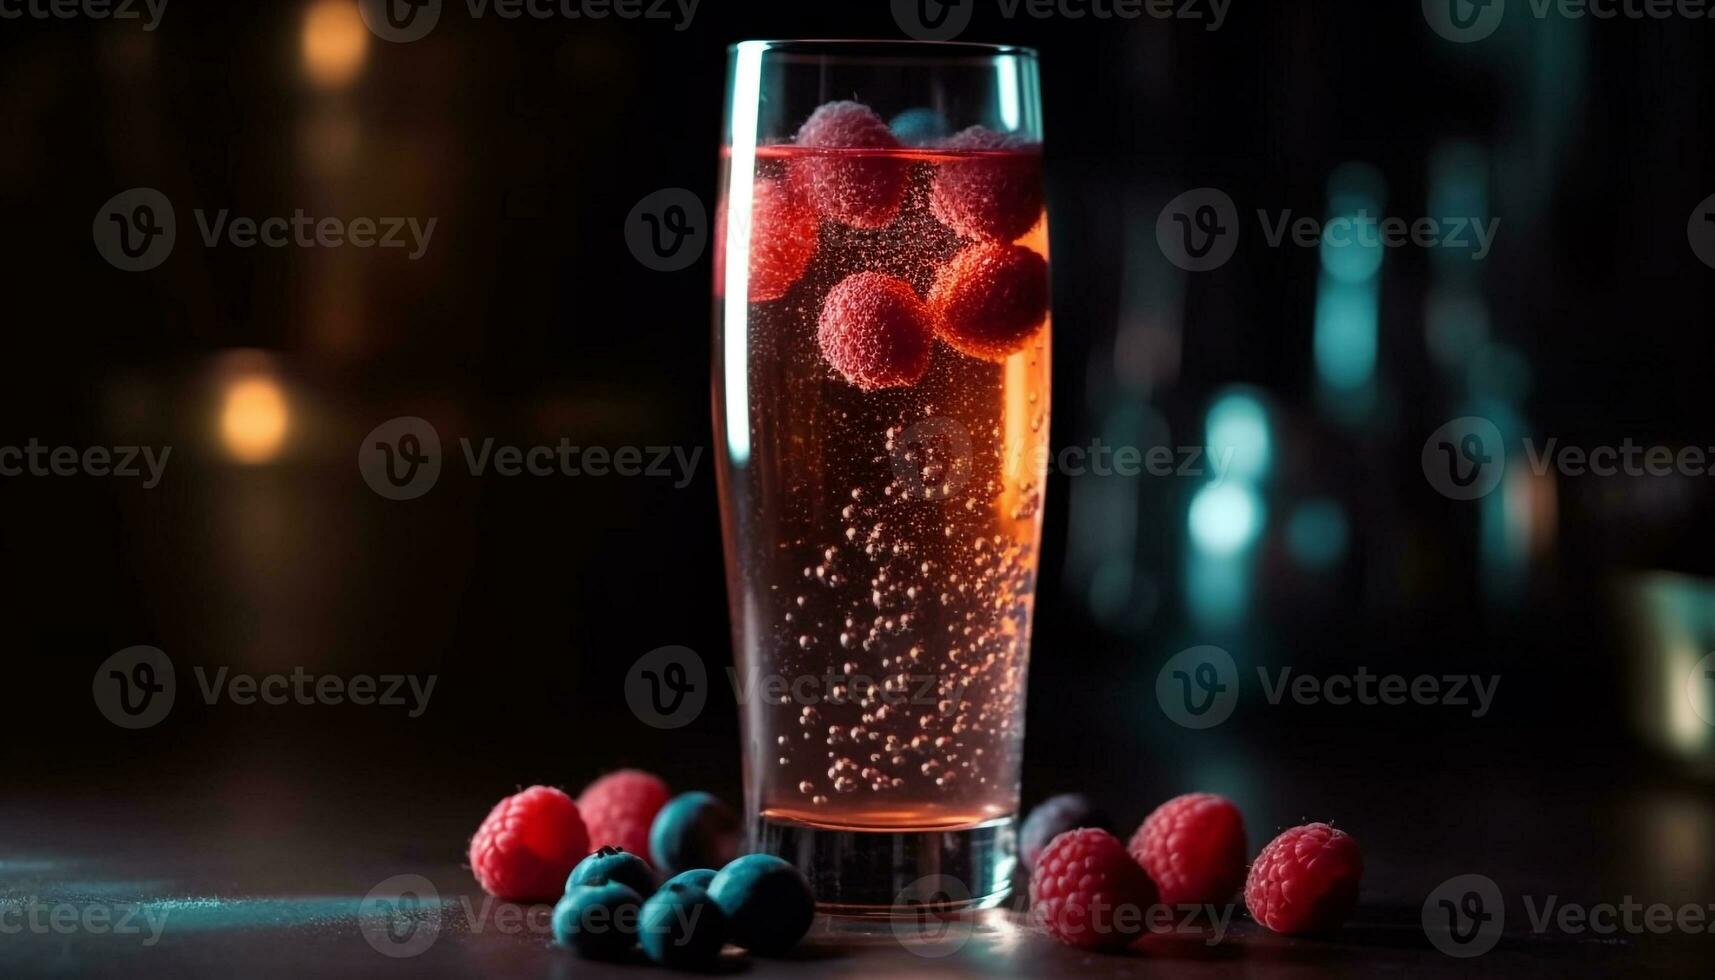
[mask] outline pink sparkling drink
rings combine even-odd
[[[1049,402],[1047,247],[1034,55],[1018,48],[861,42],[748,42],[735,47],[718,232],[715,400],[722,513],[743,727],[746,807],[754,848],[779,853],[804,867],[827,910],[882,913],[906,904],[988,905],[1003,899],[1012,867],[1030,628],[1038,561]],[[750,104],[772,79],[776,98]]]

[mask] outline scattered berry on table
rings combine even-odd
[[[1020,858],[1026,870],[1032,869],[1041,852],[1053,838],[1069,830],[1085,827],[1110,829],[1107,816],[1096,809],[1084,794],[1068,793],[1054,796],[1035,807],[1023,823],[1019,837]]]
[[[720,906],[731,926],[731,938],[736,944],[763,955],[778,954],[791,949],[808,932],[814,918],[815,902],[809,883],[797,867],[773,854],[750,854],[735,859],[714,876],[708,892]]]
[[[1127,945],[1146,931],[1157,897],[1153,883],[1113,835],[1096,827],[1071,830],[1054,838],[1039,856],[1029,887],[1032,919],[1061,943],[1084,948],[1113,948]]]
[[[637,769],[622,769],[600,777],[588,785],[579,796],[577,802],[589,833],[589,845],[594,848],[612,845],[649,860],[649,831],[655,816],[670,797],[667,784],[653,774]]]
[[[1162,903],[1170,906],[1224,904],[1244,882],[1248,852],[1242,816],[1236,806],[1222,796],[1206,793],[1184,794],[1161,805],[1145,819],[1131,838],[1127,849],[1156,883]]]
[[[738,818],[726,804],[707,792],[688,792],[673,798],[656,815],[650,834],[650,851],[657,869],[670,876],[685,870],[722,866],[737,853]]]
[[[639,915],[638,935],[645,954],[658,964],[680,969],[706,970],[716,962],[727,939],[728,924],[720,908],[704,889],[682,883],[665,886],[644,902]]]
[[[577,886],[596,885],[614,882],[625,885],[641,895],[651,894],[656,888],[656,876],[649,864],[637,855],[616,847],[605,846],[585,857],[573,870],[566,884],[567,893]]]
[[[716,871],[712,869],[700,868],[681,872],[664,882],[662,888],[675,884],[686,884],[707,890],[715,877]]]
[[[625,956],[637,943],[639,914],[643,898],[633,889],[617,881],[599,884],[576,886],[567,891],[553,909],[551,923],[555,941],[573,949],[581,956],[594,959],[617,959]]]
[[[588,853],[588,834],[576,803],[560,789],[543,786],[533,786],[500,801],[484,819],[471,840],[467,856],[480,887],[495,897],[513,901],[552,900],[559,896],[573,867]]]
[[[1245,887],[1245,902],[1254,920],[1279,934],[1329,933],[1343,923],[1355,906],[1364,865],[1358,845],[1351,836],[1324,823],[1313,823],[1288,829],[1265,846],[1252,865]]]

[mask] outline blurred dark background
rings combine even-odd
[[[700,3],[687,29],[654,20],[476,19],[452,3],[426,39],[389,44],[366,30],[350,0],[257,4],[171,0],[157,29],[84,19],[0,23],[0,161],[8,367],[0,398],[0,445],[173,447],[162,482],[85,477],[0,477],[0,602],[7,634],[7,807],[42,815],[119,805],[169,821],[215,812],[305,830],[327,811],[373,806],[378,823],[443,827],[449,854],[494,798],[532,781],[569,786],[628,763],[737,799],[739,738],[731,697],[677,732],[642,725],[626,707],[622,679],[638,656],[667,643],[693,647],[718,673],[731,659],[711,451],[709,258],[668,274],[634,260],[621,229],[640,197],[675,186],[714,204],[727,43],[751,37],[903,37],[886,3]],[[1715,838],[1704,781],[1715,740],[1679,681],[1715,646],[1715,481],[1703,475],[1597,477],[1531,473],[1522,444],[1715,446],[1713,272],[1688,243],[1688,219],[1715,187],[1709,26],[1693,21],[1538,19],[1518,9],[1486,41],[1455,44],[1431,31],[1417,3],[1235,3],[1225,21],[1005,18],[981,2],[964,40],[1028,43],[1041,51],[1055,270],[1055,445],[1241,446],[1262,462],[1211,487],[1207,477],[1053,476],[1029,691],[1026,796],[1101,786],[1127,826],[1165,796],[1200,787],[1239,798],[1259,840],[1291,821],[1337,817],[1401,867],[1417,858],[1403,825],[1483,853],[1524,845],[1555,827],[1633,831],[1673,889],[1707,887]],[[1193,732],[1167,719],[1154,696],[1158,669],[1180,649],[1218,644],[1253,678],[1256,665],[1312,672],[1499,676],[1494,708],[1268,705],[1253,682],[1227,725]],[[1267,244],[1254,212],[1328,218],[1362,207],[1377,215],[1498,218],[1490,254],[1408,246],[1357,258]],[[506,443],[703,447],[694,479],[470,476],[457,453],[460,436]],[[196,665],[245,673],[436,674],[429,708],[202,704],[190,672]],[[204,246],[193,213],[407,216],[438,221],[428,250]],[[109,725],[90,698],[92,672],[114,652],[141,643],[162,648],[180,671],[173,714],[142,732]],[[1476,414],[1497,424],[1512,460],[1498,489],[1475,502],[1440,495],[1419,465],[1426,438],[1450,419]],[[1154,229],[1167,201],[1200,186],[1227,192],[1245,226],[1234,259],[1212,272],[1185,273],[1165,259]],[[355,462],[365,432],[407,414],[436,426],[447,463],[426,496],[393,502],[370,490]],[[174,202],[178,243],[157,269],[121,272],[92,247],[91,218],[116,193],[153,187]]]

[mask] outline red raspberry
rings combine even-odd
[[[1023,246],[979,242],[960,251],[938,272],[928,299],[937,336],[963,354],[999,362],[1026,346],[1045,321],[1048,310],[1048,273],[1046,261],[1037,253]]]
[[[829,152],[800,155],[791,162],[790,177],[822,216],[859,228],[876,229],[888,225],[898,213],[905,189],[906,163],[898,158],[860,151],[891,150],[901,145],[886,124],[871,108],[853,101],[839,101],[820,105],[799,130],[794,141],[800,147]]]
[[[1043,208],[1042,158],[1035,144],[1019,136],[1001,134],[976,125],[948,139],[940,148],[952,150],[984,151],[970,158],[941,164],[936,170],[931,197],[931,209],[938,219],[965,237],[1010,242],[1020,237],[1039,221]]]
[[[610,845],[617,846],[645,860],[649,859],[649,835],[653,820],[670,796],[666,783],[650,773],[635,769],[624,769],[600,777],[584,789],[577,802],[589,832],[589,844],[595,848]]]
[[[758,179],[753,186],[752,222],[749,232],[749,303],[764,302],[780,298],[797,282],[817,252],[819,221],[815,212],[784,180]],[[717,295],[725,295],[726,203],[724,199],[717,210],[715,226],[715,286]]]
[[[1313,823],[1286,830],[1265,847],[1252,865],[1245,888],[1245,900],[1253,919],[1275,932],[1289,935],[1330,931],[1341,925],[1356,904],[1363,865],[1358,845],[1351,836],[1324,823]]]
[[[881,273],[861,272],[845,278],[828,292],[819,318],[818,341],[825,359],[850,383],[866,390],[914,385],[928,371],[933,337],[924,306],[907,282]]]
[[[1158,902],[1155,886],[1113,835],[1102,829],[1085,828],[1068,831],[1057,836],[1038,857],[1029,887],[1033,918],[1060,942],[1077,947],[1096,948],[1124,946],[1146,931],[1150,908]]]
[[[470,842],[468,856],[473,872],[482,888],[499,899],[520,901],[553,899],[562,894],[571,869],[589,853],[587,832],[576,803],[560,789],[543,786],[533,786],[500,801],[485,818]]]
[[[1162,902],[1170,906],[1220,904],[1225,902],[1245,880],[1246,840],[1241,813],[1229,800],[1212,793],[1184,794],[1161,805],[1144,820],[1131,839],[1127,849],[1157,885]]]

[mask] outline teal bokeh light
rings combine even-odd
[[[1349,543],[1350,529],[1345,511],[1336,501],[1326,498],[1317,498],[1301,504],[1289,518],[1286,528],[1286,542],[1289,553],[1301,566],[1316,570],[1323,570],[1337,565],[1345,556]]]
[[[1253,481],[1267,475],[1272,459],[1272,442],[1267,409],[1261,399],[1248,388],[1232,388],[1220,395],[1212,404],[1206,416],[1206,442],[1211,466],[1223,466],[1217,473],[1217,478]]]
[[[1237,554],[1252,545],[1260,535],[1265,519],[1263,503],[1254,489],[1244,482],[1232,481],[1203,486],[1192,499],[1189,512],[1189,529],[1191,540],[1197,550],[1210,555],[1223,556]]]

